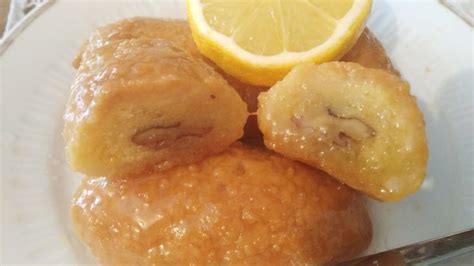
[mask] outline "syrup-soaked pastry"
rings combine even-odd
[[[372,33],[366,28],[361,35],[356,43],[351,50],[342,57],[340,61],[357,63],[365,67],[372,68],[380,69],[389,71],[394,74],[400,76],[400,73],[394,67],[390,59],[386,53],[382,45]]]
[[[197,58],[202,57],[193,40],[188,23],[184,20],[141,17],[136,17],[125,19],[98,28],[95,32],[83,45],[80,51],[73,62],[74,68],[79,68],[82,61],[82,58],[87,47],[100,47],[110,42],[135,39],[144,38],[154,39],[158,38],[166,40],[172,43],[173,45],[182,49],[189,53],[192,57]]]
[[[100,28],[97,31],[83,46],[73,63],[74,67],[78,68],[80,64],[84,50],[87,45],[98,46],[111,41],[138,38],[159,38],[164,39],[170,42],[174,45],[186,51],[194,58],[202,60],[212,67],[225,78],[230,85],[238,92],[242,99],[247,104],[249,113],[254,113],[257,109],[257,98],[259,93],[268,89],[268,87],[260,87],[244,83],[226,73],[211,61],[201,54],[194,42],[188,22],[186,20],[139,17],[124,19]],[[243,138],[252,140],[259,139],[261,142],[261,133],[258,128],[255,115],[254,114],[249,117],[245,126]]]
[[[84,179],[74,197],[71,212],[76,231],[92,252],[105,265],[300,265],[317,265],[334,263],[354,256],[365,249],[371,241],[372,225],[362,198],[359,194],[318,170],[262,149],[250,148],[237,143],[224,152],[194,164],[177,167],[145,177],[119,179],[103,177]]]
[[[332,62],[319,65],[306,64],[295,67],[283,80],[259,96],[258,123],[264,137],[265,146],[290,158],[301,161],[325,171],[347,185],[382,201],[396,201],[418,190],[422,183],[426,174],[428,153],[423,116],[414,97],[410,95],[409,84],[398,77],[386,71],[362,67],[357,63]]]
[[[232,87],[212,68],[200,60],[196,60],[185,51],[162,39],[145,37],[138,38],[110,40],[102,42],[91,42],[81,55],[80,66],[73,84],[65,115],[64,137],[66,141],[67,156],[73,169],[92,176],[114,176],[126,174],[162,170],[175,166],[195,162],[209,155],[221,152],[243,135],[243,130],[248,114],[246,105]],[[99,29],[96,34],[103,34]]]

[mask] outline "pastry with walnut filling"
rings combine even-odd
[[[258,116],[259,127],[263,133],[265,145],[269,148],[289,157],[306,163],[325,171],[342,182],[375,198],[386,201],[396,201],[418,190],[425,178],[428,154],[423,116],[414,97],[410,95],[409,85],[397,76],[383,70],[366,68],[354,63],[332,62],[319,65],[303,65],[295,67],[283,80],[272,87],[269,91],[260,94]]]
[[[123,38],[101,42],[92,42],[87,45],[81,55],[80,65],[72,87],[72,91],[64,117],[65,121],[64,134],[69,162],[73,169],[94,176],[111,176],[168,169],[173,166],[192,163],[211,155],[222,151],[243,135],[243,130],[248,114],[246,105],[220,74],[201,60],[196,60],[187,52],[162,39],[145,37]]]

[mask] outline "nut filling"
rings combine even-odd
[[[307,118],[302,115],[299,116],[293,115],[290,120],[299,128],[311,129],[312,131],[319,130],[321,136],[317,140],[331,140],[335,144],[342,147],[347,147],[351,142],[358,142],[375,136],[376,132],[372,127],[357,118],[349,117],[345,117],[338,115],[331,109],[327,107],[325,114],[321,114],[313,118]]]
[[[189,137],[196,137],[200,138],[212,131],[212,127],[190,127],[182,126],[180,122],[174,124],[166,126],[156,126],[145,129],[137,132],[132,138],[133,142],[138,145],[147,147],[158,150],[168,147],[177,141],[182,138]]]

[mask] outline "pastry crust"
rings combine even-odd
[[[333,263],[352,257],[366,248],[371,241],[372,227],[368,213],[359,194],[317,170],[273,153],[236,144],[224,152],[192,165],[178,167],[147,177],[122,179],[96,178],[85,179],[74,196],[71,212],[77,233],[104,265],[126,264],[143,265],[223,265],[317,265]]]
[[[87,47],[99,47],[106,43],[110,42],[119,41],[142,38],[154,39],[157,38],[163,39],[168,41],[175,46],[187,51],[193,58],[203,58],[196,46],[192,37],[188,23],[184,20],[174,19],[166,19],[142,17],[135,17],[133,18],[124,19],[104,26],[97,29],[95,33],[83,44],[80,51],[73,62],[73,67],[79,68],[85,51]]]
[[[99,28],[89,41],[85,43],[73,62],[73,66],[77,68],[79,67],[86,45],[99,45],[105,42],[123,40],[134,38],[158,38],[166,40],[189,53],[193,58],[203,61],[221,74],[224,78],[239,94],[248,107],[248,112],[252,113],[257,110],[257,97],[260,92],[268,90],[268,87],[260,87],[244,83],[226,73],[211,61],[201,54],[194,42],[189,25],[186,20],[174,19],[167,19],[140,17],[125,19],[109,25]],[[244,139],[256,140],[257,139],[261,141],[261,134],[257,125],[255,116],[250,116],[247,122],[244,131]]]

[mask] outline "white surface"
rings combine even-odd
[[[148,2],[86,1],[59,1],[37,19],[17,38],[0,58],[1,121],[1,246],[0,263],[89,263],[94,261],[73,234],[68,214],[69,200],[81,175],[72,173],[65,164],[61,131],[64,106],[74,74],[71,62],[82,41],[99,25],[124,17],[139,15],[167,17],[185,17],[184,3],[157,0]],[[467,24],[435,1],[390,1],[375,1],[369,26],[383,43],[395,64],[409,82],[425,115],[430,150],[429,173],[421,191],[399,203],[385,204],[369,201],[375,231],[374,239],[368,253],[372,253],[457,232],[474,227],[474,188],[473,75],[473,33]],[[31,49],[33,43],[37,49]]]

